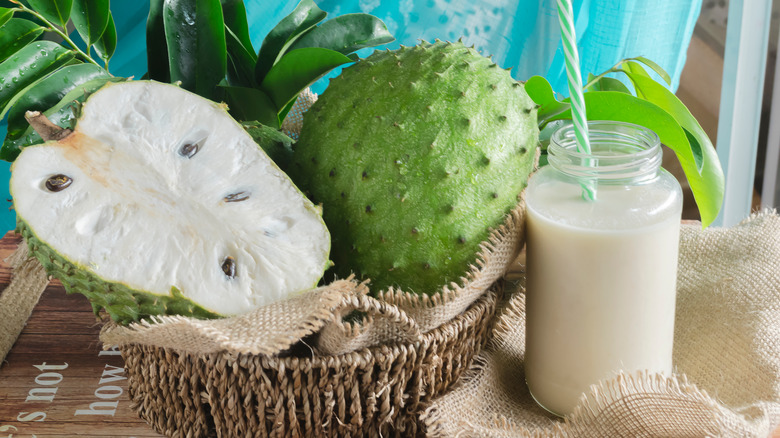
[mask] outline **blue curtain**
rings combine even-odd
[[[510,68],[514,77],[522,81],[536,74],[546,77],[556,91],[564,95],[568,94],[557,17],[555,0],[400,0],[396,2],[375,0],[315,0],[331,16],[360,12],[370,13],[382,19],[396,38],[389,48],[415,44],[420,40],[456,40],[462,37],[466,44],[473,45],[485,55],[493,55],[493,60],[502,68]],[[660,64],[672,77],[671,90],[676,90],[686,57],[686,52],[701,5],[701,0],[573,0],[575,23],[583,75],[603,72],[620,60],[629,57],[644,56]],[[109,65],[113,75],[139,78],[146,72],[145,41],[145,23],[148,10],[148,3],[128,0],[114,0],[111,6],[119,37],[117,52]],[[253,43],[258,50],[264,37],[281,18],[293,10],[299,0],[260,1],[245,0]],[[8,199],[9,163],[1,162],[0,167],[1,193]],[[14,213],[3,208],[0,212],[0,228],[6,230],[14,228]],[[314,84],[313,90],[319,94],[326,87],[328,78],[339,74],[338,70]],[[0,125],[0,139],[5,137],[5,122]],[[358,54],[364,57],[371,53],[371,49],[365,49]]]

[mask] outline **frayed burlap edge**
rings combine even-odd
[[[652,435],[661,430],[667,430],[671,436],[750,436],[744,428],[744,420],[740,420],[735,413],[727,410],[705,392],[687,381],[685,376],[667,376],[640,372],[632,375],[623,373],[610,380],[601,382],[591,387],[589,393],[583,396],[573,413],[563,421],[551,421],[544,427],[536,427],[525,424],[519,424],[510,418],[497,414],[477,424],[465,420],[459,429],[453,430],[452,418],[442,423],[441,414],[436,407],[428,408],[420,417],[428,436],[434,438],[470,437],[499,438],[525,437],[532,438],[559,438],[563,437],[598,438],[617,436],[636,436],[637,430],[643,430]],[[471,369],[462,376],[463,381],[468,381],[481,374],[498,372],[494,357],[489,353],[483,353],[474,358]],[[643,416],[638,413],[659,409],[659,400],[663,401],[665,410],[674,415]],[[681,417],[687,417],[690,421],[680,421]],[[615,422],[619,418],[624,420]]]
[[[583,395],[574,411],[563,421],[555,420],[534,403],[530,397],[512,397],[508,400],[497,394],[512,389],[527,393],[523,380],[509,384],[506,379],[516,376],[522,380],[524,351],[516,349],[508,336],[518,336],[517,317],[523,318],[525,311],[522,283],[516,292],[508,295],[508,299],[497,314],[492,338],[484,351],[475,357],[469,370],[463,373],[456,390],[437,399],[434,404],[421,413],[420,418],[428,436],[434,438],[457,437],[512,438],[517,437],[540,438],[556,437],[599,438],[610,436],[635,436],[638,430],[644,430],[651,434],[664,429],[675,436],[752,436],[746,428],[745,420],[734,412],[725,408],[705,391],[690,383],[685,375],[666,376],[644,372],[618,374],[615,378],[592,385],[587,393]],[[484,411],[487,406],[474,406],[475,400],[463,399],[463,393],[482,394],[500,404],[489,418],[483,418],[478,423],[468,420],[469,415],[459,416],[458,412]],[[508,387],[499,390],[491,385],[500,380]],[[668,416],[660,414],[661,401]],[[644,412],[655,412],[659,415],[643,416]]]
[[[358,300],[368,292],[364,284],[359,284],[350,279],[336,281],[330,285],[299,294],[289,299],[273,303],[245,314],[221,319],[203,320],[182,316],[159,316],[124,327],[111,322],[106,324],[101,331],[100,338],[105,345],[125,345],[136,344],[160,347],[197,354],[205,354],[223,352],[274,355],[286,350],[305,337],[318,331],[335,319],[351,311],[352,300]]]
[[[0,365],[21,333],[33,309],[38,302],[49,281],[44,269],[38,260],[33,257],[29,257],[27,244],[23,240],[14,253],[5,260],[13,269],[13,276],[11,282],[0,294]]]

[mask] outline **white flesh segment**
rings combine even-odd
[[[171,85],[139,81],[106,86],[88,99],[74,134],[60,142],[25,148],[14,164],[11,185],[15,209],[36,235],[72,263],[89,269],[104,280],[121,283],[135,289],[167,296],[173,286],[204,308],[223,315],[239,314],[315,286],[327,265],[330,237],[317,210],[224,110],[204,99]],[[71,186],[57,193],[44,188],[48,177],[61,173],[72,178]],[[185,143],[201,142],[198,152],[189,159],[178,152]],[[227,277],[221,266],[227,256],[236,260],[236,277]],[[241,192],[250,196],[242,202],[225,202],[225,196]]]

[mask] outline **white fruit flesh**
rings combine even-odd
[[[17,213],[40,239],[77,266],[88,269],[105,281],[123,283],[132,289],[168,296],[173,286],[207,310],[224,315],[239,314],[314,286],[327,266],[330,238],[318,211],[221,107],[175,86],[139,81],[107,86],[88,98],[75,132],[62,141],[25,148],[14,164],[10,185]],[[54,193],[46,188],[46,180],[61,173],[72,179],[70,187]],[[235,276],[225,274],[223,265],[229,256],[235,261]],[[189,158],[180,152],[186,144],[198,145],[197,153]],[[228,202],[230,196],[245,200]]]

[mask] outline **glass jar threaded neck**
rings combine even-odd
[[[652,130],[631,123],[608,121],[588,121],[591,154],[578,152],[574,128],[571,124],[561,127],[552,135],[548,148],[548,161],[551,166],[565,175],[580,180],[595,180],[602,184],[610,184],[630,182],[637,183],[655,179],[662,161],[662,151],[659,138]]]

